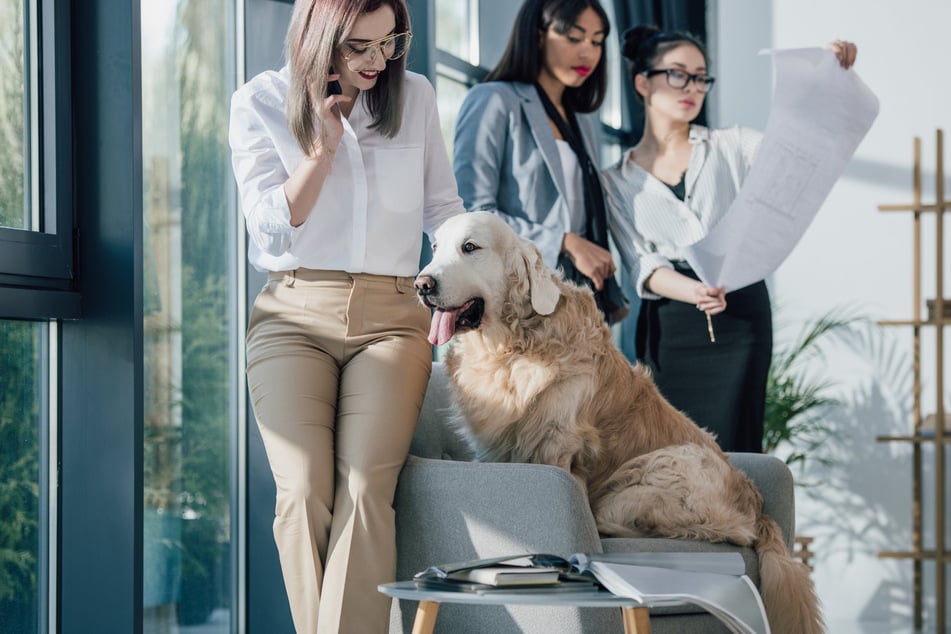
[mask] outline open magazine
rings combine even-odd
[[[683,602],[694,604],[710,612],[735,634],[771,634],[761,598],[756,588],[745,572],[745,564],[740,553],[643,552],[639,553],[624,553],[574,554],[566,559],[556,555],[534,554],[469,561],[430,567],[416,574],[414,579],[419,587],[475,592],[510,591],[518,586],[507,585],[503,587],[472,583],[472,571],[482,568],[504,569],[508,567],[557,569],[561,571],[558,579],[542,584],[526,584],[524,588],[544,592],[566,590],[595,585],[603,588],[615,595],[630,598],[646,605],[662,605],[666,603]]]

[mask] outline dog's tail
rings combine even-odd
[[[769,516],[761,515],[756,520],[757,537],[755,547],[759,560],[761,583],[761,592],[772,632],[779,634],[823,634],[825,628],[813,582],[806,565],[795,559],[789,553],[779,527]]]

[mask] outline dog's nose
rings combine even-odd
[[[415,280],[414,285],[418,295],[425,296],[433,294],[436,289],[436,280],[432,277],[428,275],[419,275]]]

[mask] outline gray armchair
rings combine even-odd
[[[684,551],[689,552],[738,551],[743,555],[750,578],[759,584],[757,556],[751,549],[722,544],[657,538],[600,538],[582,487],[561,468],[543,465],[473,462],[471,450],[447,422],[451,401],[450,386],[443,366],[436,362],[407,462],[401,474],[395,498],[397,545],[397,580],[411,579],[414,573],[433,564],[531,552],[551,553],[566,556],[576,552]],[[495,634],[514,632],[605,634],[624,631],[619,609],[518,606],[471,606],[444,604],[439,609],[435,632]],[[756,454],[730,454],[731,462],[749,475],[764,494],[764,511],[778,522],[791,548],[794,525],[793,479],[785,464],[774,457]],[[654,634],[706,634],[729,632],[713,617],[696,607],[651,610],[651,629]],[[411,632],[417,603],[393,600],[390,634]]]

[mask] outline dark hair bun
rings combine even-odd
[[[622,37],[623,42],[622,49],[622,56],[629,61],[634,62],[642,55],[641,50],[643,44],[662,31],[655,25],[637,25],[626,30]]]

